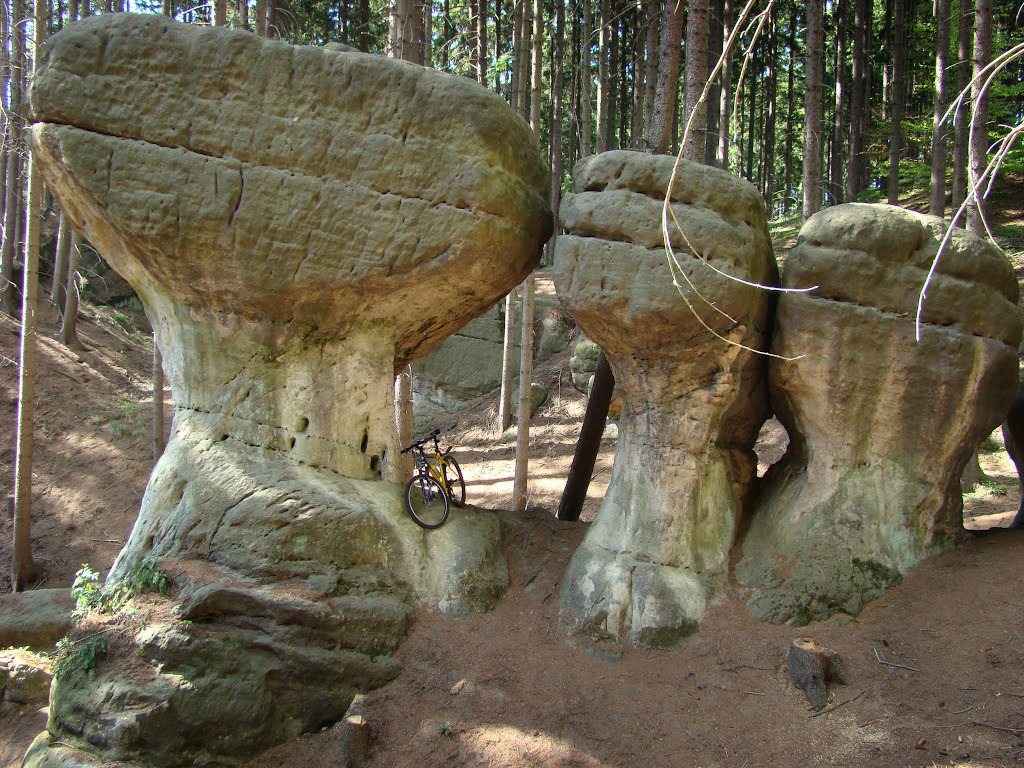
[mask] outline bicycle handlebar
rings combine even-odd
[[[424,445],[432,440],[436,443],[437,442],[437,438],[440,434],[440,429],[435,429],[425,437],[415,441],[410,445],[399,452],[403,454]]]

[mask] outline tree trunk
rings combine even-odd
[[[929,200],[929,213],[942,217],[945,213],[945,179],[946,173],[945,124],[942,119],[949,102],[949,57],[951,0],[936,0],[937,23],[935,77],[936,90],[931,151],[931,192]]]
[[[730,51],[721,69],[719,140],[717,155],[718,164],[724,169],[729,170],[729,156],[730,152],[732,104],[732,54]],[[723,15],[723,40],[727,41],[731,35],[735,24],[735,13],[734,0],[725,0]]]
[[[79,303],[79,284],[78,273],[80,262],[80,237],[72,231],[72,242],[69,259],[66,295],[60,338],[66,346],[77,349],[81,347],[77,334],[77,319]]]
[[[267,0],[256,0],[255,5],[256,25],[256,34],[260,37],[267,37]]]
[[[837,30],[836,41],[835,76],[835,94],[832,141],[830,157],[830,190],[833,203],[838,204],[843,202],[843,189],[842,167],[844,127],[843,122],[847,84],[845,72],[846,62],[847,16],[846,12],[847,0],[838,0],[835,6],[834,15]]]
[[[709,92],[706,109],[707,113],[707,126],[705,150],[703,163],[707,165],[717,165],[721,128],[721,106],[720,99],[722,79],[722,73],[720,73]],[[712,72],[722,54],[724,43],[724,0],[715,0],[714,12],[711,14],[708,49],[708,72]]]
[[[19,185],[23,144],[22,99],[23,92],[24,72],[26,65],[25,42],[25,0],[11,0],[11,76],[9,84],[9,129],[6,144],[6,180],[3,236],[0,245],[0,310],[10,315],[15,315],[16,297],[13,266],[18,242],[18,223],[23,211]]]
[[[659,6],[659,0],[644,0],[646,35],[646,55],[643,135],[638,137],[637,148],[644,148],[648,146],[648,138],[651,134],[651,129],[655,104],[655,95],[658,81],[659,53],[658,47],[660,11]]]
[[[512,30],[511,73],[510,79],[511,83],[511,95],[510,104],[515,111],[520,112],[520,105],[521,101],[520,68],[522,25],[523,6],[527,0],[513,0]]]
[[[954,117],[954,162],[951,188],[953,212],[958,211],[966,196],[970,115],[969,105],[965,103]],[[964,92],[970,82],[973,10],[972,0],[960,0],[961,11],[959,15],[957,81],[956,88],[958,93]]]
[[[846,199],[851,201],[856,200],[860,187],[862,176],[863,152],[863,121],[859,118],[865,107],[865,80],[868,66],[865,36],[862,31],[865,25],[870,23],[869,0],[855,0],[855,19],[853,41],[853,68],[850,101],[851,105],[850,138],[847,168],[846,191]]]
[[[993,0],[977,0],[975,13],[973,66],[974,80],[971,93],[973,106],[971,125],[972,136],[969,144],[970,182],[977,198],[967,207],[967,230],[984,237],[986,230],[984,219],[984,197],[986,193],[980,181],[988,163],[988,94],[981,92],[986,78],[978,76],[991,61],[993,48]]]
[[[614,377],[603,351],[598,358],[598,365],[591,388],[583,423],[557,514],[558,520],[577,521],[580,517],[592,476],[614,388]]]
[[[241,28],[246,30],[250,30],[249,11],[248,0],[238,0],[237,9],[238,9],[239,21]]]
[[[515,320],[515,289],[506,296],[503,341],[502,374],[499,402],[498,420],[500,427],[499,432],[502,433],[510,427],[512,420],[511,401],[513,374],[514,334]]]
[[[906,86],[905,25],[906,0],[893,0],[893,31],[892,36],[893,48],[893,75],[889,90],[892,96],[890,111],[892,129],[890,135],[889,158],[888,203],[894,205],[898,203],[899,191],[899,170],[903,146],[902,124]]]
[[[700,163],[704,162],[707,139],[707,103],[699,103],[708,75],[708,43],[710,24],[710,10],[708,0],[690,0],[686,32],[685,105],[682,116],[685,125],[690,126],[683,150],[684,158]]]
[[[580,68],[580,96],[579,113],[580,135],[580,148],[581,158],[591,155],[591,92],[592,70],[591,56],[592,50],[591,40],[592,36],[592,25],[591,21],[592,13],[590,0],[583,0],[583,23]]]
[[[410,446],[414,439],[413,420],[413,377],[412,368],[409,364],[396,378],[395,387],[395,408],[396,426],[401,450]],[[405,480],[413,475],[413,452],[400,453],[396,461],[399,477]]]
[[[521,20],[520,55],[518,61],[520,71],[519,75],[520,89],[520,103],[518,107],[518,112],[528,123],[530,119],[531,80],[531,57],[532,7],[532,0],[522,0],[523,12]]]
[[[52,303],[59,311],[63,311],[66,298],[67,270],[71,244],[70,225],[67,217],[63,212],[59,212],[58,235],[55,250],[55,259],[50,294]]]
[[[12,591],[23,591],[40,571],[32,558],[30,529],[32,490],[32,456],[33,446],[36,340],[36,314],[38,299],[38,274],[43,180],[35,159],[35,154],[30,154],[28,168],[28,189],[26,211],[21,326],[18,405],[16,435],[13,537],[12,560]],[[34,11],[35,40],[33,62],[39,62],[48,22],[48,3],[44,0],[36,0]]]
[[[214,0],[214,10],[213,25],[219,27],[226,26],[227,14],[227,0]]]
[[[486,88],[488,84],[487,77],[488,56],[487,49],[487,34],[488,0],[479,0],[478,8],[477,29],[476,35],[477,39],[477,60],[478,82]]]
[[[762,47],[759,43],[753,51],[752,64],[752,71],[758,73],[758,77],[748,77],[749,84],[748,97],[748,113],[750,118],[747,122],[746,161],[746,179],[754,184],[755,179],[753,169],[753,163],[755,155],[755,132],[760,125],[756,117],[757,96],[762,62],[762,57],[761,53]]]
[[[820,209],[820,195],[823,105],[822,90],[824,32],[823,28],[824,0],[806,0],[807,20],[807,45],[805,101],[803,184],[803,219],[808,218]]]
[[[537,138],[539,144],[541,140],[541,99],[543,60],[543,0],[534,0],[533,25],[532,80],[532,88],[530,108],[530,124]]]
[[[662,29],[660,48],[660,60],[653,111],[647,139],[648,148],[655,154],[665,154],[673,140],[673,121],[676,110],[677,98],[677,85],[681,55],[680,48],[683,27],[684,11],[682,2],[666,0],[663,10]]]
[[[154,333],[152,339],[153,346],[152,363],[152,378],[153,382],[151,424],[151,445],[152,457],[154,464],[159,460],[164,450],[166,442],[165,435],[164,391],[165,385],[161,353]]]
[[[645,107],[646,82],[645,77],[647,58],[648,53],[645,47],[644,6],[643,0],[637,0],[634,9],[634,58],[632,66],[633,77],[632,98],[632,117],[630,127],[630,146],[634,149],[642,149],[641,138],[643,134],[643,118]]]
[[[526,510],[528,499],[528,475],[531,392],[532,384],[533,352],[533,299],[534,279],[532,273],[522,284],[523,297],[522,306],[520,373],[519,382],[519,400],[518,404],[516,458],[513,485],[513,510],[522,512]],[[538,6],[542,0],[537,0]]]
[[[559,230],[558,223],[558,212],[560,205],[560,191],[563,172],[562,149],[563,83],[564,37],[564,16],[565,0],[555,0],[554,56],[551,94],[552,104],[552,113],[550,133],[551,161],[551,178],[549,196],[550,206],[555,216],[555,227],[548,244],[548,252],[553,257],[555,244]]]
[[[795,202],[792,195],[793,187],[793,152],[796,111],[794,79],[796,64],[796,43],[797,5],[795,1],[791,8],[787,33],[788,37],[787,45],[788,50],[787,93],[787,114],[784,167],[784,190],[783,209],[787,214]]]
[[[610,0],[600,0],[598,47],[597,118],[596,153],[600,154],[608,149],[609,117],[609,34]]]

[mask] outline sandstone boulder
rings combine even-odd
[[[198,613],[192,625],[165,627],[119,651],[170,671],[128,692],[104,694],[89,679],[58,680],[50,733],[115,757],[130,751],[151,764],[231,760],[341,714],[354,693],[385,681],[394,667],[389,653],[405,635],[406,621],[364,621],[336,601],[366,601],[398,616],[422,603],[456,615],[489,608],[508,583],[497,519],[485,512],[455,513],[441,531],[420,530],[404,513],[392,395],[395,372],[485,311],[532,270],[551,225],[536,139],[500,98],[468,80],[382,57],[264,40],[245,32],[182,25],[161,17],[118,14],[87,19],[48,39],[32,88],[33,145],[47,182],[72,222],[137,291],[154,326],[176,407],[171,439],[150,480],[136,527],[108,577],[116,582],[142,561],[161,558],[213,566],[249,590],[225,620]],[[221,662],[195,674],[214,685],[175,686],[174,663],[185,664],[224,625],[244,625],[247,634]],[[231,737],[208,698],[212,690],[263,691],[262,705],[232,708],[231,731],[267,735],[255,740]],[[313,606],[287,607],[265,595],[307,578],[326,586]],[[328,667],[333,699],[288,690],[287,681],[312,681]],[[132,727],[118,729],[116,711],[140,700],[157,715],[131,718]],[[166,731],[188,710],[184,741],[168,746]],[[320,609],[340,619],[309,624]],[[83,738],[86,720],[104,732]]]
[[[43,589],[0,595],[0,647],[20,647],[25,646],[42,649],[49,649],[71,629],[73,605],[69,589]]]
[[[557,240],[554,278],[559,297],[584,332],[606,352],[624,403],[611,483],[594,522],[566,572],[561,592],[560,621],[572,640],[599,654],[617,655],[624,640],[645,646],[676,646],[697,628],[718,577],[724,572],[746,492],[754,476],[753,444],[767,409],[762,357],[716,338],[703,327],[673,285],[660,232],[661,208],[675,158],[615,150],[580,162],[574,170],[575,194],[565,197],[559,214],[567,234]],[[733,342],[760,349],[766,346],[771,304],[769,293],[720,276],[709,265],[747,280],[771,284],[777,277],[761,198],[752,186],[718,169],[684,162],[672,192],[673,209],[701,257],[685,252],[681,235],[673,235],[684,271],[703,296],[722,311],[714,311],[687,288],[683,289],[705,322]]]
[[[1018,288],[1011,265],[997,250],[962,230],[955,230],[927,292],[920,343],[914,340],[918,294],[947,226],[938,219],[883,205],[851,204],[833,207],[808,219],[786,264],[783,281],[786,286],[820,286],[811,293],[785,293],[779,301],[772,351],[797,361],[770,360],[771,403],[790,436],[789,452],[769,472],[735,573],[748,590],[749,608],[756,618],[774,622],[804,623],[836,613],[854,614],[896,582],[919,560],[952,544],[962,530],[961,471],[978,444],[1003,418],[1015,393],[1021,323],[1016,307]]]
[[[0,703],[8,705],[43,707],[48,703],[52,673],[49,662],[44,658],[20,649],[0,651]]]

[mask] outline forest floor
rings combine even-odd
[[[682,650],[658,652],[629,649],[619,663],[602,662],[567,647],[557,625],[558,585],[569,559],[584,535],[610,479],[615,437],[606,433],[581,524],[554,520],[585,404],[568,373],[567,352],[538,365],[536,374],[550,392],[531,429],[531,496],[526,514],[509,513],[515,437],[494,437],[494,397],[482,397],[465,413],[437,420],[464,467],[469,503],[498,511],[505,523],[511,586],[493,613],[459,621],[423,611],[399,653],[404,669],[398,679],[367,697],[364,711],[375,736],[370,766],[679,767],[806,766],[1008,766],[1024,762],[1024,531],[1002,531],[1021,501],[1019,483],[996,430],[979,452],[986,479],[964,498],[966,528],[975,530],[960,547],[926,561],[852,622],[823,622],[798,629],[764,625],[751,620],[730,584],[721,589],[697,635]],[[105,572],[130,532],[152,464],[149,423],[151,345],[145,319],[139,311],[86,306],[79,330],[85,349],[73,352],[56,340],[57,313],[44,310],[40,338],[33,520],[34,554],[47,573],[37,586],[68,586],[83,562]],[[834,687],[829,710],[817,716],[781,669],[790,641],[806,635],[841,653],[848,665],[847,684]],[[0,444],[0,494],[7,495],[12,475],[18,326],[0,315],[0,416],[6,424]],[[253,762],[250,768],[313,768],[339,765],[340,727],[290,741]],[[45,727],[45,710],[0,714],[0,768],[16,767],[30,740]],[[1019,186],[994,215],[1023,283],[1024,205]],[[758,444],[761,473],[783,454],[788,437],[774,419],[765,426]],[[0,528],[0,591],[7,590],[11,531],[6,515]],[[796,236],[783,221],[774,229],[781,257]],[[541,272],[538,303],[554,303],[550,280]]]

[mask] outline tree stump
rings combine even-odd
[[[813,709],[821,709],[827,702],[827,683],[832,682],[843,682],[842,666],[838,654],[821,646],[810,638],[798,638],[792,642],[787,659],[787,670],[793,683],[804,692]]]

